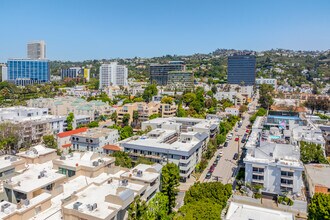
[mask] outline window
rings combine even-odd
[[[285,171],[281,171],[281,176],[293,177],[293,172]]]
[[[253,172],[262,173],[264,172],[264,168],[253,167]]]
[[[264,176],[257,175],[253,175],[252,178],[254,180],[264,180]]]
[[[293,185],[293,180],[283,179],[281,179],[281,184]]]

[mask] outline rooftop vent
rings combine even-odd
[[[5,212],[3,211],[8,208],[9,206],[10,208],[10,204],[8,203],[4,203],[6,204],[1,205],[1,212]]]
[[[122,181],[121,179],[121,185],[123,186],[127,186],[128,184],[128,180],[127,179],[123,179]]]
[[[25,199],[24,201],[23,199],[23,204],[26,206],[28,206],[30,203],[29,199]]]
[[[142,177],[143,173],[143,171],[142,170],[138,170],[137,172],[137,176],[140,177]]]
[[[11,163],[12,162],[17,161],[17,157],[13,156],[11,157],[10,158]]]
[[[96,167],[97,166],[99,165],[99,162],[97,161],[93,161],[92,165]]]
[[[65,156],[61,156],[60,159],[61,160],[66,160],[66,157]]]
[[[78,210],[78,208],[83,204],[80,202],[75,202],[73,205],[73,209]]]
[[[5,160],[9,160],[10,158],[10,156],[5,156],[4,158]]]

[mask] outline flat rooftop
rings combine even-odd
[[[29,166],[27,170],[21,174],[13,177],[8,180],[6,180],[8,185],[11,186],[15,190],[24,193],[26,193],[34,191],[44,187],[52,183],[62,179],[65,179],[67,177],[65,175],[57,173],[57,170],[52,169],[52,162],[51,161],[41,164],[29,164]],[[39,176],[42,171],[44,172],[44,176],[40,178],[39,177]]]
[[[96,167],[94,166],[93,166],[93,162],[97,161],[100,162],[114,162],[116,158],[104,156],[97,153],[91,152],[88,151],[88,152],[83,153],[75,152],[71,154],[64,156],[66,158],[58,158],[54,160],[54,163],[59,164],[61,164],[70,167],[84,166],[89,167]]]
[[[16,156],[10,155],[2,155],[4,156],[0,156],[0,172],[6,170],[6,169],[11,167],[15,163],[18,161],[22,161],[24,160]]]
[[[329,176],[330,172],[330,165],[324,164],[306,164],[305,167],[306,172],[309,177],[310,177],[312,181],[315,185],[330,188],[330,180]]]
[[[138,164],[138,165],[129,171],[126,172],[121,175],[121,177],[126,178],[148,182],[152,182],[158,178],[160,176],[159,171],[160,173],[159,166],[157,165],[160,165],[160,170],[162,166],[160,164],[149,165],[143,164]],[[138,171],[142,171],[140,175],[139,176]]]
[[[29,158],[36,158],[40,156],[49,154],[57,151],[55,150],[57,149],[48,148],[43,145],[37,145],[31,148],[30,149],[30,150],[18,153],[17,155],[22,157]]]
[[[291,213],[285,212],[254,206],[242,204],[234,202],[231,202],[228,211],[226,215],[225,220],[278,220],[294,220],[294,215]]]
[[[203,140],[207,139],[208,135],[207,133],[189,132],[181,133],[181,136],[175,142],[169,143],[166,141],[170,136],[175,134],[177,132],[173,130],[157,129],[153,130],[145,136],[138,137],[125,141],[125,140],[119,143],[123,146],[128,145],[133,145],[142,147],[146,147],[154,150],[158,148],[158,151],[163,151],[163,153],[171,153],[172,151],[179,152],[186,152],[186,153],[190,151],[198,145]],[[181,140],[182,136],[186,137],[190,137],[190,141]]]
[[[79,133],[80,134],[75,134],[73,135],[77,137],[90,138],[98,138],[109,135],[109,133],[114,132],[112,131],[116,131],[115,129],[101,128],[91,128],[93,129],[89,129],[85,132]]]

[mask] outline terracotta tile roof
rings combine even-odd
[[[57,134],[58,137],[61,138],[67,137],[72,135],[80,133],[85,132],[89,129],[85,127],[81,128],[79,128],[74,130],[63,132]]]
[[[62,148],[67,148],[71,146],[73,144],[70,143],[62,145]]]
[[[105,145],[104,147],[103,145],[103,149],[108,150],[116,151],[120,151],[121,150],[119,146],[113,145]]]

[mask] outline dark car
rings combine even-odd
[[[217,155],[216,160],[217,161],[219,161],[221,157],[221,155]]]
[[[219,163],[218,162],[216,159],[213,164],[213,166],[215,166]]]
[[[228,146],[228,142],[225,142],[224,145],[224,147],[227,147]]]
[[[236,160],[238,159],[238,153],[235,153],[233,159]]]
[[[210,173],[209,171],[206,175],[205,179],[210,179],[212,175],[211,171]]]

